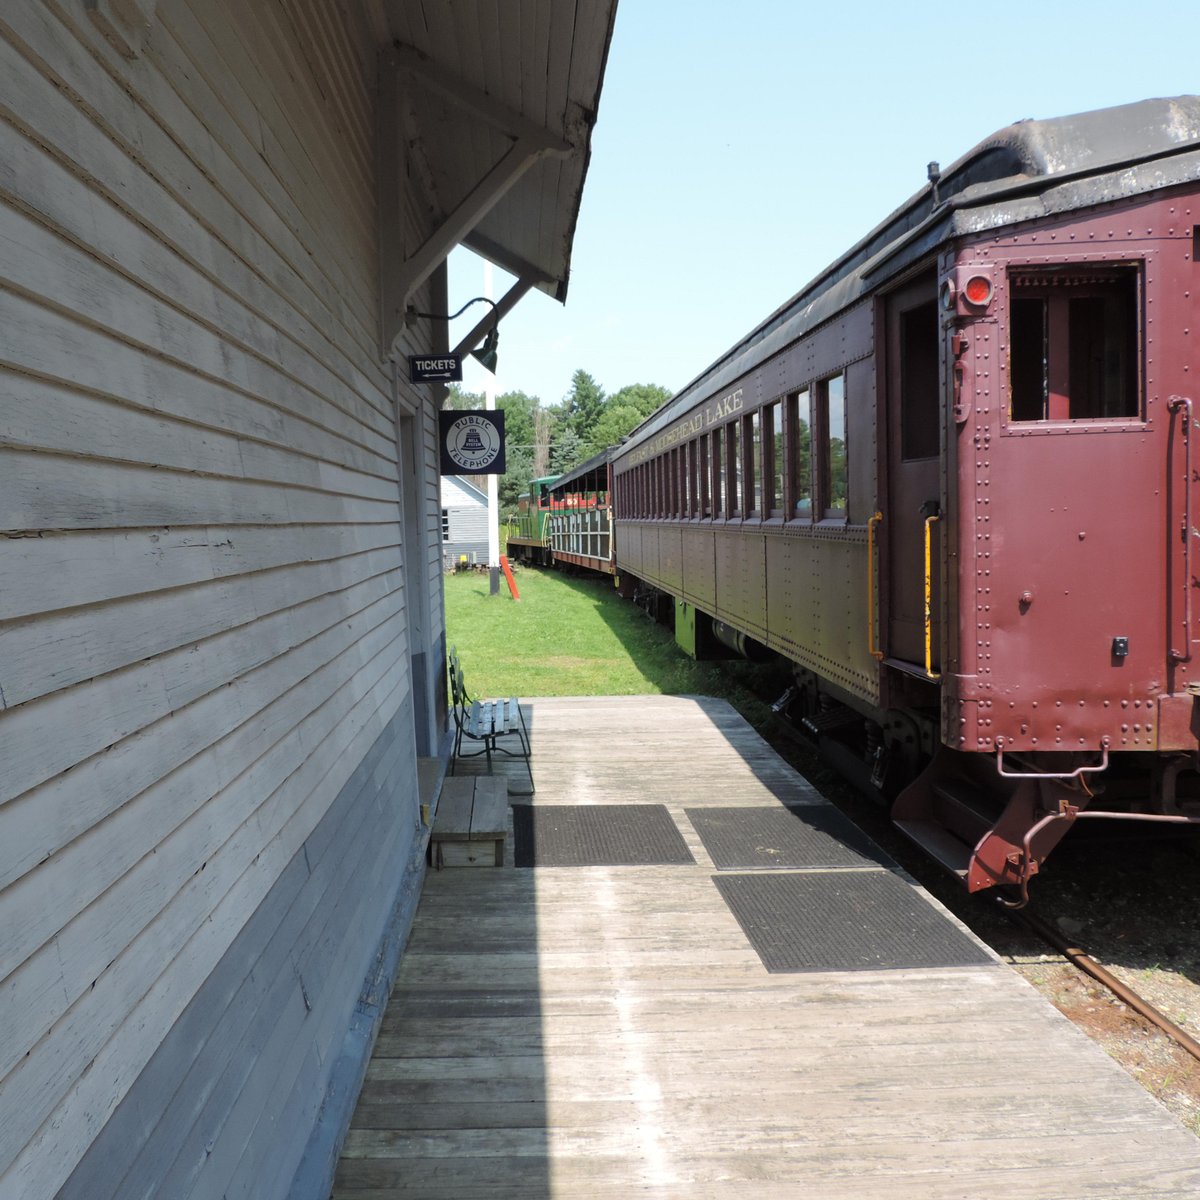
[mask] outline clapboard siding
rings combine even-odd
[[[328,787],[339,788],[377,736],[382,718],[376,707],[385,683],[343,713],[341,723],[272,791],[270,780],[248,797],[232,788],[198,812],[151,856],[54,938],[51,954],[41,953],[23,967],[13,983],[21,999],[5,1015],[6,1034],[23,1038],[54,1018],[56,1022],[38,1042],[38,1053],[22,1059],[0,1085],[0,1137],[26,1140],[53,1111],[58,1094],[66,1087],[65,1101],[57,1108],[59,1121],[83,1120],[93,1136],[119,1099],[111,1085],[132,1060],[138,1071],[276,877],[303,842],[329,804]],[[36,1139],[17,1159],[16,1178],[23,1183],[23,1164],[42,1173],[59,1169]],[[61,997],[67,988],[79,996],[65,1012]],[[54,1145],[61,1132],[52,1126],[40,1131]],[[30,1004],[39,1001],[51,1011],[27,1013]],[[131,928],[137,936],[113,957]]]
[[[0,624],[0,660],[4,660],[4,704],[9,707],[110,672],[133,658],[140,662],[182,645],[195,643],[278,612],[376,579],[389,592],[396,584],[387,577],[402,568],[398,546],[383,550],[354,553],[328,561],[295,563],[195,585],[177,594],[151,593],[130,598],[123,604],[53,612],[39,619]]]
[[[136,595],[145,595],[288,565],[331,561],[346,555],[396,549],[399,534],[394,525],[319,526],[295,524],[286,526],[216,526],[174,529],[60,532],[42,531],[26,539],[10,538],[2,550],[7,573],[0,594],[0,621],[14,620],[60,609],[81,607]]]
[[[419,546],[403,545],[392,378],[378,358],[378,257],[373,145],[376,37],[359,6],[312,0],[158,0],[143,49],[128,60],[106,43],[81,0],[7,6],[0,30],[0,532],[0,830],[0,1196],[285,1196],[419,833],[411,664],[441,644],[440,572],[426,582],[432,617],[419,646],[411,642],[406,569],[439,556],[435,411],[423,396],[407,395],[421,431]],[[420,243],[419,203],[407,197],[405,243]]]
[[[178,418],[202,430],[235,436],[244,455],[254,455],[257,446],[286,448],[299,466],[304,456],[387,479],[395,470],[394,455],[387,449],[369,449],[353,439],[353,425],[342,429],[285,411],[224,381],[199,377],[188,364],[147,357],[145,350],[78,324],[75,319],[10,292],[0,292],[0,317],[6,331],[4,358],[6,365],[36,386],[46,376],[64,393],[88,394],[149,415]],[[5,405],[20,393],[11,378],[3,380]],[[15,421],[11,438],[21,438]]]
[[[405,750],[401,727],[395,721],[379,738],[333,806],[213,972],[146,1068],[146,1087],[120,1107],[61,1194],[67,1200],[129,1199],[188,1195],[203,1177],[205,1194],[222,1195],[227,1157],[236,1160],[246,1142],[245,1131],[264,1109],[261,1077],[247,1090],[252,1069],[272,1040],[308,1042],[319,1019],[305,1009],[304,996],[338,960],[340,937],[354,914],[379,924],[386,915],[377,904],[355,914],[338,909],[336,880],[363,864],[372,833],[387,816],[388,790],[412,770],[411,749]],[[295,1161],[299,1131],[312,1123],[299,1121],[291,1136],[268,1140]],[[405,829],[392,828],[391,861],[403,861]],[[351,978],[362,979],[367,964],[360,960],[337,965]],[[156,1107],[146,1097],[177,1085],[177,1089]],[[285,1112],[299,1114],[305,1097],[293,1097]],[[345,1026],[350,1013],[345,1009],[332,1018],[334,1028]],[[250,1107],[245,1114],[236,1109],[241,1096]],[[261,1195],[286,1193],[262,1188]]]
[[[258,336],[277,326],[290,329],[297,347],[331,341],[322,329],[347,325],[342,279],[322,280],[315,265],[317,247],[306,244],[264,203],[247,203],[258,196],[242,185],[237,194],[242,212],[216,186],[222,164],[230,176],[233,164],[188,159],[173,139],[141,109],[133,108],[117,82],[97,74],[95,61],[65,62],[60,49],[71,50],[62,32],[55,37],[44,29],[54,19],[43,6],[24,6],[6,15],[40,50],[52,55],[63,85],[88,88],[89,105],[95,105],[97,147],[80,137],[78,109],[14,47],[0,44],[0,94],[20,112],[29,138],[12,142],[16,163],[2,176],[34,217],[51,221],[63,238],[78,238],[82,249],[95,246],[115,271],[143,271],[160,288],[173,277],[185,282],[204,274],[228,311],[253,298],[275,318]],[[384,383],[378,367],[362,353],[358,376],[370,366],[380,388]],[[200,127],[191,131],[195,145],[213,147],[213,141]],[[360,351],[370,344],[371,326],[359,326]],[[181,213],[200,218],[208,228],[178,219]],[[38,146],[53,147],[61,169]],[[175,261],[153,246],[154,239],[176,255]],[[146,231],[144,238],[130,233],[123,221]],[[79,262],[78,258],[56,269],[60,275]],[[354,349],[351,345],[335,357],[348,360]],[[125,171],[128,180],[113,181],[112,172]],[[98,172],[104,186],[93,186],[91,173]],[[94,235],[88,220],[101,222]],[[364,307],[359,322],[372,316]]]
[[[448,537],[444,537],[442,545],[443,560],[456,563],[461,554],[475,554],[478,561],[486,562],[489,548],[487,498],[464,486],[456,476],[443,477],[441,488],[441,503],[445,513]]]

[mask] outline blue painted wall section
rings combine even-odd
[[[324,1196],[381,1017],[391,977],[408,934],[422,883],[427,832],[420,824],[412,714],[402,706],[163,1042],[59,1193],[60,1200],[135,1200],[139,1198]]]

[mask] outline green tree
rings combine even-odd
[[[591,429],[603,410],[605,402],[605,392],[586,370],[578,369],[573,374],[571,388],[564,398],[561,409],[563,419],[581,444],[591,444]]]
[[[607,447],[616,444],[670,399],[671,393],[665,388],[655,385],[638,385],[626,386],[608,398],[600,415],[593,425],[585,457],[598,453]]]
[[[609,397],[608,404],[627,405],[637,410],[643,420],[669,401],[673,395],[669,389],[656,384],[632,384],[624,387]]]
[[[483,394],[465,391],[459,383],[451,383],[448,388],[448,394],[442,406],[445,409],[461,410],[482,409],[486,407],[486,399]]]
[[[583,461],[587,456],[584,452],[584,447],[574,430],[568,425],[563,425],[552,439],[550,453],[550,474],[562,475]]]

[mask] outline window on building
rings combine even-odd
[[[787,399],[787,414],[786,457],[790,467],[792,516],[800,518],[812,518],[812,451],[810,421],[810,394],[808,388],[791,395]]]
[[[1093,420],[1138,417],[1141,412],[1138,345],[1139,271],[1134,265],[1082,266],[1013,272],[1010,277],[1010,419],[1016,422]]]
[[[450,529],[449,510],[446,508],[441,508],[442,541],[447,542],[450,540]]]

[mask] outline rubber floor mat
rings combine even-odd
[[[658,805],[595,805],[581,806],[512,804],[516,867],[674,865],[693,864],[694,858],[665,806]]]
[[[685,811],[717,869],[822,868],[868,866],[891,861],[846,817],[830,805],[805,804],[797,806],[690,808]]]
[[[715,884],[768,972],[843,971],[986,965],[996,962],[983,948],[898,876],[886,871],[729,874],[712,876]]]

